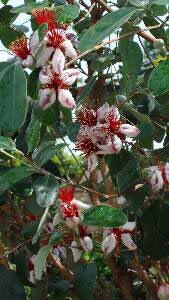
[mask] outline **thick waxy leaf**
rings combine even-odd
[[[29,76],[27,84],[27,91],[29,96],[35,100],[39,99],[38,98],[39,88],[40,83],[39,82],[39,73],[41,69],[42,68],[35,68],[37,69],[33,70]],[[36,101],[34,105],[37,106],[37,105]]]
[[[129,210],[132,212],[137,213],[137,212],[141,207],[144,202],[145,198],[149,192],[150,188],[149,188],[148,184],[146,184],[142,186],[141,187],[134,191],[131,191],[127,197],[127,198],[129,202]]]
[[[15,150],[16,148],[15,144],[11,139],[6,137],[0,136],[0,149],[11,150]]]
[[[8,48],[11,43],[12,42],[16,40],[16,39],[21,37],[22,35],[23,37],[23,33],[16,30],[15,30],[8,25],[5,24],[0,26],[0,39],[3,45],[7,48]]]
[[[119,210],[110,206],[104,205],[100,205],[93,208],[88,209],[84,214],[84,218],[83,222],[86,226],[87,225],[102,227],[118,227],[126,223],[127,219],[126,215]]]
[[[148,87],[152,93],[156,96],[158,96],[167,92],[168,90],[169,92],[169,83],[168,85],[169,79],[169,60],[168,60],[161,62],[152,72],[149,78],[148,85]]]
[[[61,144],[57,144],[56,141],[50,141],[42,144],[39,148],[34,151],[33,156],[32,156],[34,160],[38,165],[42,165],[48,161],[51,158],[61,149],[65,146],[67,146],[63,143]]]
[[[117,184],[120,191],[121,192],[128,188],[139,179],[139,170],[138,163],[136,159],[137,158],[132,157],[123,168],[117,175]]]
[[[14,13],[24,13],[31,12],[34,8],[45,7],[46,5],[46,3],[39,2],[37,3],[29,3],[18,6],[11,9],[11,12]]]
[[[59,108],[54,105],[53,105],[44,111],[39,107],[38,101],[37,100],[34,104],[33,111],[36,117],[42,124],[46,125],[50,125],[56,123],[59,118],[60,113]],[[37,99],[38,95],[39,82],[38,80],[39,70],[37,73],[35,69],[31,74],[28,83],[29,94],[33,99]]]
[[[46,221],[47,215],[48,217],[49,207],[46,207],[46,208],[39,223],[37,230],[33,238],[32,243],[33,244],[35,244],[39,238],[41,233],[43,229],[43,227]]]
[[[169,226],[168,221],[169,209],[169,205],[165,203],[160,203],[160,200],[157,200],[157,202],[151,205],[145,210],[141,219],[141,222],[143,230],[144,235],[143,240],[143,244],[142,246],[144,253],[149,255],[154,259],[161,259],[169,256]]]
[[[16,64],[17,65],[12,65],[8,67],[1,78],[0,85],[0,127],[7,130],[11,131],[15,131],[19,129],[22,125],[25,119],[25,116],[27,111],[26,88],[26,81],[24,73],[22,68],[20,65]]]
[[[9,300],[26,300],[26,298],[24,288],[21,284],[17,277],[16,272],[15,272],[12,270],[8,270],[2,265],[0,265],[0,279],[1,277],[0,284],[0,299]]]
[[[137,80],[137,78],[141,69],[142,64],[143,60],[143,56],[142,51],[140,47],[137,42],[132,41],[128,41],[125,45],[125,49],[123,46],[123,43],[119,45],[122,45],[122,47],[120,47],[120,51],[123,63],[122,73],[123,75],[123,81],[124,89],[126,93],[127,97],[128,97],[133,90],[134,87]]]
[[[150,0],[150,4],[151,3],[155,4],[153,3],[157,4],[162,5],[167,5],[168,4],[169,6],[169,0]]]
[[[54,245],[60,242],[61,238],[62,238],[62,234],[59,232],[54,232],[51,236],[49,241],[49,245]]]
[[[129,3],[137,7],[142,7],[149,3],[149,0],[128,0]]]
[[[35,181],[34,187],[36,195],[36,200],[39,206],[43,207],[47,207],[53,205],[56,200],[58,194],[59,186],[59,185],[54,176],[50,175],[46,175],[42,177],[40,177]]]
[[[72,22],[75,19],[79,16],[79,11],[80,13],[78,6],[76,5],[69,4],[67,5],[61,5],[56,7],[56,12],[57,18],[59,22],[68,23]]]
[[[10,12],[10,11],[12,7],[11,5],[7,5],[3,6],[0,10],[0,16],[1,24],[8,24],[13,21],[14,21],[14,19],[17,15]]]
[[[89,263],[91,264],[81,264],[78,268],[75,277],[75,282],[74,280],[75,287],[77,292],[78,300],[90,300],[92,299],[92,295],[96,281],[97,271],[96,265],[93,263]]]
[[[41,280],[44,270],[46,260],[50,251],[52,247],[51,245],[47,245],[43,247],[39,250],[39,251],[36,257],[35,262],[35,266],[34,264],[35,270],[35,276],[37,280]]]
[[[87,31],[82,37],[79,43],[79,48],[81,52],[82,52],[91,48],[102,42],[105,38],[118,29],[126,22],[127,22],[130,17],[136,12],[136,8],[122,8],[117,11],[110,13],[105,16]]]
[[[67,134],[69,138],[72,142],[75,142],[76,140],[76,138],[80,128],[80,125],[77,123],[76,122],[72,123],[68,128],[68,130]]]
[[[29,176],[33,173],[33,169],[27,166],[18,166],[20,167],[13,168],[8,171],[2,176],[1,175],[0,182],[0,192],[3,192],[10,188],[12,186],[19,181]]]
[[[8,0],[1,0],[1,2],[5,5],[10,1]]]
[[[28,152],[33,152],[34,148],[35,149],[39,142],[40,138],[40,132],[41,124],[38,119],[35,118],[34,114],[32,114],[31,121],[27,129],[26,134],[26,140],[28,147]]]
[[[87,96],[88,96],[96,81],[97,77],[95,74],[94,76],[92,76],[85,86],[83,88],[77,100],[78,102],[78,106],[80,105],[85,98]]]

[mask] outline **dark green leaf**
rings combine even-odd
[[[22,68],[20,65],[16,64],[17,65],[12,65],[7,68],[1,79],[0,84],[0,127],[7,130],[11,131],[15,131],[19,129],[22,125],[25,119],[26,114],[27,110],[26,91],[26,81],[24,73]]]
[[[10,1],[8,0],[1,0],[1,2],[5,5]]]
[[[68,127],[68,131],[67,134],[70,140],[70,141],[75,142],[76,140],[76,138],[80,128],[80,125],[77,123],[73,123]]]
[[[0,10],[0,23],[3,24],[9,24],[12,20],[14,18],[18,15],[15,14],[10,12],[10,11],[12,8],[12,6],[10,5],[7,5],[3,6]]]
[[[56,141],[49,141],[44,143],[41,146],[34,151],[32,157],[34,160],[38,165],[42,165],[44,164],[51,158],[61,149],[66,145],[63,143],[59,144],[58,145]]]
[[[36,200],[39,206],[43,207],[47,207],[53,205],[56,200],[58,194],[59,186],[59,185],[54,176],[50,175],[46,175],[42,177],[40,177],[35,181],[34,188],[36,195]]]
[[[136,213],[142,206],[144,202],[145,198],[147,195],[149,191],[149,186],[145,184],[146,185],[141,186],[141,187],[134,191],[131,191],[131,192],[128,196],[127,198],[129,202],[129,207],[130,211]]]
[[[78,268],[76,273],[74,282],[75,286],[77,292],[78,300],[91,300],[92,298],[92,294],[95,286],[97,274],[97,269],[95,264],[93,263],[89,263],[91,264],[81,264]]]
[[[3,45],[7,48],[9,48],[10,44],[18,38],[19,38],[24,35],[23,34],[23,33],[18,31],[14,29],[8,25],[1,25],[0,28],[0,39]]]
[[[39,86],[39,73],[41,69],[42,68],[35,68],[37,69],[33,70],[29,76],[27,86],[28,84],[27,89],[28,95],[35,100],[39,99],[38,98]],[[37,103],[34,104],[37,105]]]
[[[46,245],[42,247],[39,251],[36,257],[34,266],[35,270],[35,275],[36,279],[41,280],[44,270],[46,260],[50,251],[52,247],[51,245]]]
[[[0,149],[10,150],[14,150],[16,149],[16,145],[15,144],[11,139],[6,137],[0,136]]]
[[[86,96],[88,96],[96,81],[97,77],[97,75],[96,77],[95,75],[91,77],[87,83],[83,88],[82,91],[79,96],[77,100],[78,101],[78,105],[80,105],[83,100],[84,100]]]
[[[148,87],[152,93],[156,96],[158,96],[167,92],[168,90],[169,92],[169,83],[168,85],[169,79],[169,60],[168,60],[161,62],[152,72],[149,78],[148,85]]]
[[[123,77],[124,90],[125,90],[127,97],[128,97],[133,90],[139,74],[140,73],[143,60],[143,56],[142,51],[140,47],[137,42],[131,41],[127,41],[125,47],[120,47],[120,51],[122,59],[123,65],[122,71]]]
[[[40,138],[40,131],[41,125],[39,121],[35,118],[34,114],[32,114],[31,121],[26,131],[26,140],[28,147],[28,152],[33,152],[34,150],[37,146],[39,142]]]
[[[142,123],[138,126],[138,127],[140,131],[140,133],[137,137],[137,138],[141,144],[142,147],[146,148],[151,149],[153,145],[153,138],[154,126],[152,124]]]
[[[81,52],[85,51],[92,48],[103,41],[104,37],[105,38],[118,29],[126,22],[127,22],[130,17],[136,12],[136,8],[122,8],[117,11],[110,13],[105,16],[88,30],[82,37],[79,43],[79,48]]]
[[[43,229],[43,227],[46,221],[49,211],[49,207],[47,207],[44,212],[40,221],[36,232],[33,238],[32,243],[33,244],[35,244],[39,238],[41,233]]]
[[[44,39],[46,32],[47,28],[47,24],[45,23],[44,23],[40,25],[38,29],[38,36],[40,41],[42,41]]]
[[[46,3],[39,2],[37,3],[29,3],[18,6],[11,9],[11,12],[14,13],[26,13],[31,12],[34,8],[45,7],[46,5]]]
[[[56,13],[58,22],[65,23],[70,23],[79,16],[79,11],[80,13],[79,9],[77,5],[67,4],[69,5],[64,5],[56,6]]]
[[[24,288],[19,281],[16,274],[17,273],[12,270],[10,270],[6,269],[3,265],[0,265],[0,299],[9,300],[26,300],[26,298]]]
[[[59,118],[59,114],[60,112],[58,108],[54,105],[53,105],[44,111],[39,107],[38,101],[37,100],[34,104],[34,106],[33,111],[36,117],[40,122],[41,123],[45,125],[49,125],[53,124],[57,122]],[[32,91],[33,94],[32,95],[35,100],[38,94],[38,81],[37,77],[34,79],[34,77],[32,77],[30,83],[30,89],[31,87],[32,85]],[[32,84],[33,80],[36,80],[35,81],[35,85],[34,83],[33,87]]]
[[[169,6],[169,0],[149,0],[151,1],[149,2],[154,4],[155,3],[159,5],[167,5],[168,4]]]
[[[54,245],[60,242],[61,238],[62,238],[62,234],[59,232],[54,232],[51,236],[49,241],[49,245]]]
[[[164,258],[169,256],[169,226],[168,221],[169,209],[169,205],[164,203],[160,203],[160,199],[155,203],[151,205],[145,210],[141,219],[141,222],[143,230],[144,235],[143,240],[143,244],[142,246],[144,253],[149,255],[155,260]]]
[[[126,223],[127,219],[126,215],[119,210],[110,206],[104,205],[99,205],[99,206],[92,208],[88,209],[84,214],[84,218],[83,222],[86,226],[87,225],[102,227],[118,227]]]
[[[33,173],[33,171],[30,167],[26,166],[18,166],[20,167],[13,168],[8,171],[2,176],[1,175],[0,186],[0,192],[3,192],[10,188],[13,185],[19,181],[29,176]]]

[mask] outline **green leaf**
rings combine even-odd
[[[79,266],[75,275],[75,279],[74,281],[75,287],[77,292],[78,300],[91,300],[92,298],[92,294],[95,286],[97,274],[97,269],[95,264],[94,263],[90,263],[88,264],[82,264]]]
[[[28,152],[33,152],[34,150],[37,146],[40,140],[40,132],[41,124],[35,117],[33,113],[32,114],[31,121],[26,131],[26,140],[28,147]]]
[[[148,5],[149,0],[128,0],[129,3],[137,7],[144,7],[147,3]]]
[[[80,11],[77,5],[67,4],[69,5],[61,5],[54,8],[56,9],[57,21],[60,23],[70,23],[79,16]]]
[[[0,85],[0,127],[7,130],[11,131],[15,131],[19,129],[22,125],[25,119],[26,114],[27,110],[26,89],[26,79],[24,73],[24,72],[21,66],[17,64],[8,67],[5,72],[1,78]]]
[[[104,54],[102,55],[96,56],[95,59],[92,59],[90,66],[93,71],[96,71],[100,72],[106,69],[107,68],[112,64],[113,64],[113,59],[116,57],[112,54]]]
[[[60,114],[59,108],[54,105],[53,105],[44,111],[39,107],[39,104],[37,100],[34,104],[33,111],[36,117],[42,124],[47,125],[51,125],[57,122],[59,118]],[[38,79],[33,79],[34,78],[32,78],[29,87],[30,85],[30,90],[32,86],[32,95],[34,99],[36,99],[38,94],[38,83],[39,85]],[[32,84],[33,80],[35,80],[33,87]],[[30,95],[30,92],[29,93]]]
[[[141,147],[149,149],[152,149],[153,144],[153,140],[154,126],[152,124],[142,123],[138,126],[138,127],[140,131],[140,133],[137,137],[137,138],[141,144]]]
[[[33,171],[30,167],[26,166],[18,166],[20,167],[13,168],[8,171],[2,176],[1,175],[0,182],[0,192],[4,192],[16,183],[21,180],[29,176],[33,173]]]
[[[27,91],[29,96],[35,100],[39,99],[38,98],[39,88],[40,83],[39,82],[39,75],[41,68],[35,68],[37,69],[33,70],[29,76],[27,84]],[[34,104],[37,105],[37,103]]]
[[[56,200],[58,193],[59,188],[59,184],[54,176],[50,175],[46,175],[42,177],[40,177],[36,180],[34,184],[34,188],[36,195],[36,200],[39,206],[43,207],[47,207],[53,205]]]
[[[82,37],[79,43],[79,48],[81,52],[85,51],[92,48],[103,41],[103,39],[104,39],[112,33],[114,32],[121,27],[124,23],[128,21],[131,16],[137,11],[135,8],[122,8],[117,11],[110,13],[105,16],[88,30],[87,31]]]
[[[169,6],[169,0],[150,0],[150,3],[155,4],[153,3],[160,5],[167,5],[168,4]]]
[[[147,124],[151,124],[151,122],[150,118],[146,115],[139,112],[134,108],[130,105],[126,103],[124,103],[123,108],[123,109],[128,111],[141,122]]]
[[[10,1],[8,0],[1,0],[1,2],[5,5]]]
[[[169,83],[168,85],[169,79],[169,60],[168,60],[161,62],[152,72],[149,78],[148,85],[148,87],[152,93],[156,96],[158,96],[167,92],[168,90],[169,92]]]
[[[95,83],[97,79],[97,76],[95,75],[91,77],[87,83],[83,88],[82,91],[77,100],[78,104],[78,106],[81,105],[82,101],[84,100],[86,96],[88,96]]]
[[[31,12],[34,8],[45,7],[46,7],[46,3],[39,2],[37,3],[29,3],[18,6],[11,9],[11,12],[14,13],[26,13]]]
[[[41,146],[34,151],[32,157],[35,162],[39,165],[43,165],[44,164],[51,158],[61,149],[65,146],[67,146],[63,143],[59,144],[58,145],[56,141],[50,141],[43,143]]]
[[[17,15],[13,13],[10,12],[10,11],[12,7],[11,5],[7,5],[3,6],[0,10],[0,23],[3,24],[8,24],[13,21],[14,17],[15,19]]]
[[[119,191],[122,192],[126,189],[128,188],[139,179],[140,175],[139,173],[138,162],[134,156],[130,159],[124,167],[117,175],[117,183]]]
[[[143,235],[144,233],[142,248],[145,254],[149,255],[154,259],[156,260],[165,258],[169,256],[169,230],[168,221],[169,209],[169,205],[165,203],[160,203],[160,199],[158,199],[158,200],[147,208],[146,209],[143,214],[141,219],[141,223],[143,230]]]
[[[142,51],[140,47],[137,42],[131,41],[127,41],[125,47],[119,47],[122,59],[123,65],[122,71],[123,77],[123,83],[127,98],[133,90],[139,74],[141,70],[141,68],[143,61],[143,56]]]
[[[0,284],[0,299],[9,300],[26,300],[26,298],[24,288],[19,281],[17,277],[17,273],[12,270],[10,270],[6,269],[1,263],[0,268],[0,279],[1,277]]]
[[[94,207],[87,210],[84,214],[84,218],[83,222],[86,226],[87,225],[102,227],[118,227],[126,223],[127,219],[126,215],[119,210],[110,206],[104,205],[101,205]]]
[[[45,266],[45,263],[49,253],[52,247],[51,245],[46,245],[42,247],[39,251],[36,257],[34,266],[35,270],[35,276],[37,280],[41,280],[44,270]]]
[[[62,234],[59,232],[54,232],[51,236],[49,241],[49,245],[54,245],[60,242],[61,238],[62,238]]]
[[[69,127],[68,125],[68,130],[67,134],[70,140],[70,141],[75,142],[76,140],[77,135],[80,129],[80,125],[77,123],[76,122],[72,123]]]
[[[33,238],[32,243],[33,244],[35,244],[39,238],[41,233],[43,229],[43,227],[46,221],[49,211],[49,207],[46,207],[46,208],[39,223],[37,230]]]
[[[42,41],[44,39],[47,29],[47,25],[48,24],[44,23],[40,25],[38,29],[38,33],[39,41]]]
[[[134,191],[130,191],[132,192],[127,196],[127,198],[129,202],[129,209],[133,214],[133,212],[136,213],[142,206],[144,202],[145,198],[149,192],[150,190],[149,185],[147,184],[144,185]]]
[[[0,28],[0,39],[3,45],[7,48],[9,48],[10,44],[18,38],[22,37],[23,35],[23,33],[18,31],[14,29],[8,25],[4,24],[6,25],[1,25]]]
[[[16,150],[16,146],[14,142],[9,138],[1,136],[0,137],[0,149],[11,150]]]

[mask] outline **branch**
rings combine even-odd
[[[48,256],[48,260],[52,265],[58,269],[60,273],[63,278],[69,281],[72,281],[73,279],[73,273],[69,270],[58,260],[56,258],[51,252]]]

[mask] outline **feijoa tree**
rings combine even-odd
[[[0,255],[0,298],[7,300],[42,299],[75,299],[79,300],[102,299],[169,299],[169,154],[169,72],[168,49],[169,45],[168,0],[125,0],[111,1],[95,0],[81,1],[49,0],[45,1],[25,0],[22,5],[13,7],[9,0],[1,0],[0,17],[0,40],[10,58],[0,62]],[[20,14],[26,14],[27,23],[18,25],[16,21]]]

